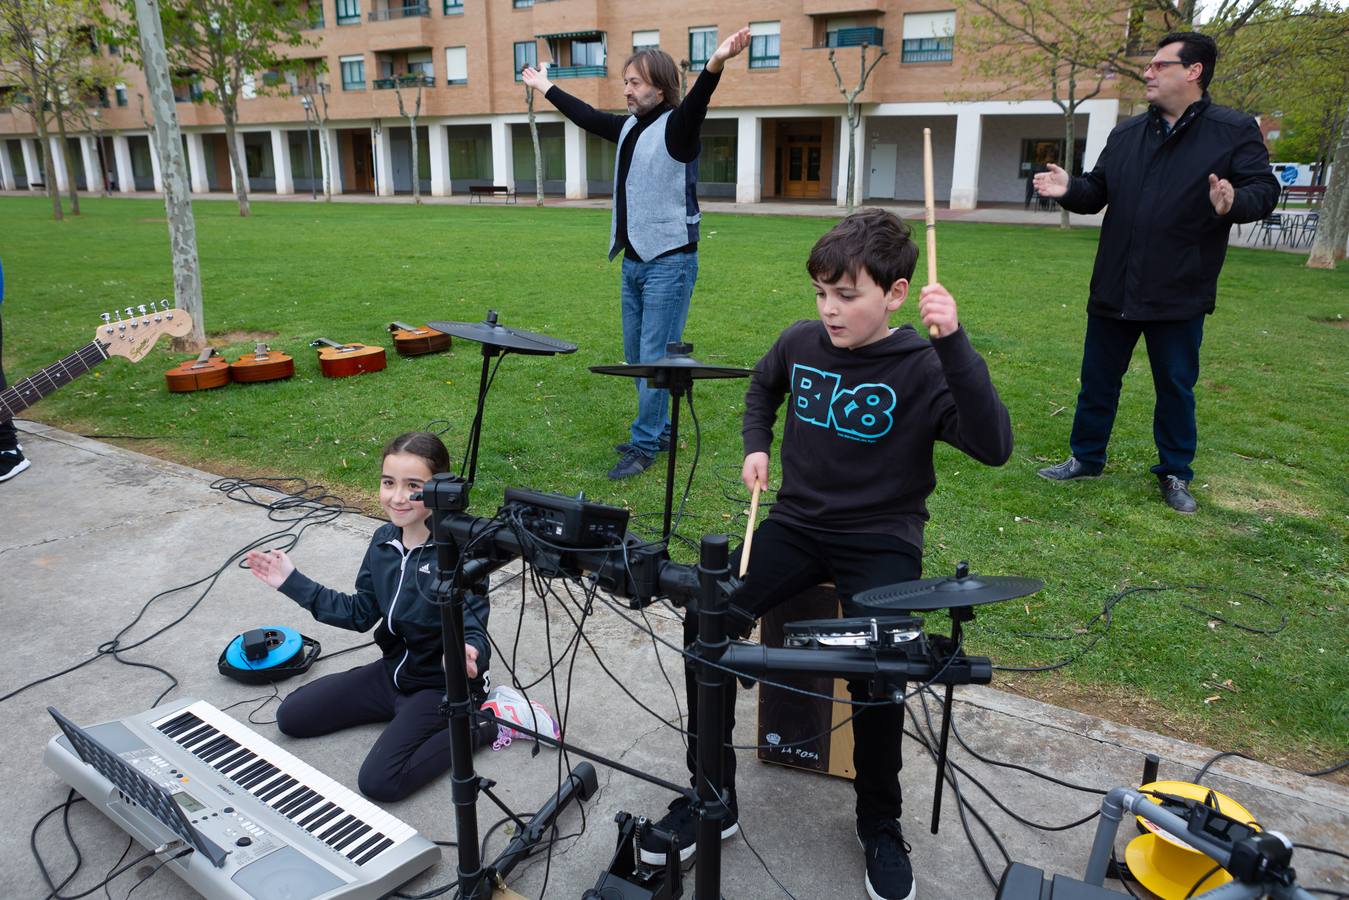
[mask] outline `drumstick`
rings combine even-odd
[[[934,191],[933,182],[933,166],[930,128],[923,128],[924,150],[923,168],[924,186],[928,285],[937,283]],[[939,328],[934,324],[929,327],[929,335],[934,338],[939,336]]]
[[[739,571],[739,577],[744,578],[747,570],[760,497],[761,483],[756,479],[752,492],[751,507],[747,524],[744,542],[742,547]]]

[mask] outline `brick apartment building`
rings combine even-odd
[[[1024,200],[1030,168],[1048,158],[1061,158],[1062,117],[1050,100],[969,100],[1000,95],[1000,85],[966,81],[957,12],[941,0],[697,0],[671,5],[641,0],[314,0],[308,46],[287,51],[305,62],[298,73],[259,73],[241,97],[239,135],[252,192],[286,194],[322,191],[320,135],[302,103],[305,86],[325,81],[333,191],[387,195],[412,191],[411,133],[392,88],[398,83],[410,108],[418,82],[424,91],[418,127],[420,187],[432,196],[467,192],[471,185],[500,184],[533,193],[536,177],[520,67],[548,61],[553,81],[598,108],[622,111],[621,65],[634,47],[659,45],[677,60],[689,60],[689,84],[721,39],[749,22],[751,49],[727,65],[704,128],[700,191],[705,196],[748,202],[782,198],[842,201],[846,191],[848,139],[844,104],[827,54],[834,48],[846,87],[855,87],[862,44],[888,51],[859,99],[864,118],[857,132],[856,197],[910,202],[922,197],[921,134],[932,128],[937,198],[956,208]],[[100,96],[102,133],[71,136],[70,156],[78,186],[101,167],[114,191],[159,190],[160,174],[138,95],[147,93],[142,73],[130,65]],[[547,193],[577,198],[611,193],[614,147],[580,131],[540,98],[536,104]],[[175,92],[193,192],[233,190],[222,119],[214,107],[192,102],[200,89],[189,72],[175,73]],[[21,111],[5,106],[0,85],[0,180],[7,191],[41,184],[41,159],[32,123]],[[1091,165],[1123,112],[1120,101],[1109,91],[1082,106],[1076,119],[1077,159]],[[56,181],[64,187],[68,175],[55,155]]]

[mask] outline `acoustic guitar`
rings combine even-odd
[[[6,421],[111,356],[121,356],[135,363],[144,357],[162,335],[181,336],[189,333],[193,326],[192,317],[184,311],[172,309],[166,299],[157,304],[140,305],[135,309],[129,307],[116,313],[117,320],[112,322],[113,314],[102,313],[104,324],[96,330],[93,340],[83,348],[0,392],[0,421]]]
[[[415,327],[395,320],[387,328],[393,336],[395,349],[400,356],[417,356],[446,350],[450,348],[452,340],[450,335],[428,327]]]
[[[323,338],[311,342],[312,347],[318,348],[318,355],[321,371],[324,376],[333,378],[353,376],[364,373],[380,371],[386,368],[386,356],[384,348],[368,346],[360,343],[342,344]]]
[[[294,363],[292,357],[278,351],[271,350],[267,344],[258,342],[252,354],[245,354],[229,366],[232,378],[235,382],[253,383],[285,379],[294,375]]]
[[[231,376],[229,365],[222,357],[217,357],[215,348],[205,348],[195,360],[186,361],[165,373],[168,390],[172,392],[188,392],[211,389],[222,387],[229,383]]]

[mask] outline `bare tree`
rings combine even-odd
[[[846,202],[847,212],[852,213],[855,204],[856,131],[860,121],[861,114],[855,99],[864,91],[869,77],[876,66],[888,53],[883,47],[877,48],[878,54],[868,67],[867,60],[868,44],[864,43],[860,47],[859,66],[859,77],[855,86],[851,89],[845,88],[836,59],[836,51],[830,48],[828,58],[835,75],[837,87],[846,100],[846,115],[848,131],[848,142]]]
[[[411,137],[411,163],[412,167],[411,178],[414,203],[418,205],[422,203],[420,188],[420,152],[417,125],[417,119],[420,113],[425,78],[419,73],[394,77],[393,82],[400,114],[409,120]],[[415,83],[416,91],[412,114],[407,113],[400,87],[406,82]]]
[[[327,99],[329,88],[327,82],[319,81],[314,84],[307,84],[301,87],[301,95],[307,102],[308,108],[313,112],[320,137],[320,160],[323,173],[323,181],[325,202],[331,202],[332,196],[331,172],[333,163],[330,157],[330,144],[328,134],[328,123],[330,118]],[[317,89],[320,102],[314,103],[314,89]]]
[[[543,175],[544,170],[534,104],[534,89],[526,85],[524,89],[527,107],[529,128],[531,134],[535,164],[536,184],[536,206],[542,206],[544,202]],[[546,77],[548,64],[544,63],[541,68],[544,76]]]

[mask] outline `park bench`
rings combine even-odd
[[[1325,185],[1305,185],[1301,186],[1294,185],[1283,188],[1281,207],[1286,209],[1289,202],[1305,201],[1308,206],[1318,206],[1322,200],[1326,189]]]
[[[512,188],[501,185],[469,185],[470,202],[481,202],[483,198],[498,197],[503,197],[507,203],[516,203],[516,193]]]

